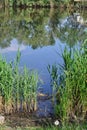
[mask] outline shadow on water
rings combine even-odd
[[[25,64],[28,68],[32,69],[36,69],[39,73],[40,77],[43,81],[42,87],[37,90],[41,93],[43,93],[49,96],[51,95],[52,89],[50,85],[50,78],[47,69],[48,64],[52,65],[53,64],[63,64],[63,60],[60,56],[65,46],[72,47],[70,48],[77,46],[78,42],[80,46],[83,42],[85,38],[86,40],[87,36],[87,11],[85,10],[79,12],[79,10],[72,10],[72,11],[60,9],[40,9],[42,10],[36,9],[30,9],[22,10],[18,8],[14,10],[11,8],[0,8],[0,52],[2,55],[6,57],[7,61],[14,60],[15,57],[18,49],[19,48],[21,52],[20,67],[22,68]],[[38,116],[49,116],[53,114],[53,107],[51,99],[47,99],[44,95],[44,100],[41,99],[40,98],[38,102],[39,110],[37,113]]]

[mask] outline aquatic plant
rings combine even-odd
[[[77,119],[77,117],[82,116],[84,116],[86,114],[87,108],[87,102],[86,104],[87,96],[87,62],[86,58],[87,60],[87,55],[86,50],[87,52],[87,47],[83,46],[80,50],[72,50],[72,57],[68,55],[70,55],[68,49],[66,54],[64,51],[64,56],[62,56],[66,59],[64,59],[65,65],[66,66],[64,70],[64,81],[65,79],[64,84],[65,85],[64,87],[60,86],[59,92],[61,96],[60,100],[60,104],[56,106],[56,113],[60,113],[60,114],[62,118],[62,120],[69,120],[69,118],[73,119],[71,118]]]
[[[0,96],[1,96],[3,100],[2,102],[5,113],[9,113],[17,111],[27,111],[25,112],[35,111],[37,108],[37,89],[39,80],[37,72],[29,70],[25,67],[24,68],[20,73],[20,70],[18,66],[19,61],[20,57],[20,53],[18,52],[16,59],[14,63],[15,64],[11,63],[13,62],[7,63],[5,59],[2,59],[2,57],[0,57]]]
[[[0,96],[3,96],[4,100],[5,111],[10,108],[7,108],[7,107],[10,103],[11,105],[12,97],[12,91],[13,87],[12,89],[13,85],[12,82],[13,84],[13,78],[12,73],[13,75],[11,64],[10,62],[8,66],[5,60],[2,60],[1,56],[0,59]]]
[[[86,39],[83,45],[82,43],[82,47],[78,49],[73,49],[65,48],[63,53],[62,55],[64,62],[64,66],[59,66],[59,69],[62,69],[61,74],[62,75],[58,76],[60,82],[57,85],[58,90],[56,92],[56,100],[57,100],[55,108],[55,112],[56,116],[57,116],[63,121],[61,122],[65,121],[74,120],[78,121],[79,117],[82,117],[84,119],[85,116],[87,111],[87,78],[87,41]],[[58,72],[58,69],[55,70]],[[53,73],[52,71],[51,74]],[[62,81],[61,79],[62,76]],[[53,80],[55,79],[54,77]],[[51,76],[52,78],[52,75]]]
[[[52,68],[49,64],[47,68],[50,75],[51,84],[52,90],[52,94],[53,100],[55,103],[56,92],[58,89],[58,70],[57,65],[52,65]]]

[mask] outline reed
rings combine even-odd
[[[52,92],[52,96],[53,98],[52,99],[55,104],[56,96],[56,92],[58,89],[58,70],[57,65],[52,65],[52,68],[49,64],[47,68],[50,75],[50,80],[51,80],[50,84],[51,82]]]
[[[58,72],[58,69],[61,69],[61,73],[58,77],[59,84],[57,84],[56,99],[57,100],[55,108],[55,115],[60,118],[60,119],[62,122],[69,121],[77,121],[77,123],[80,119],[84,119],[87,112],[87,78],[87,41],[86,39],[83,45],[82,45],[80,49],[73,49],[65,48],[65,49],[62,55],[64,62],[64,66],[59,66],[59,68],[55,70]],[[54,71],[52,69],[51,75]],[[54,80],[56,78],[51,78]],[[50,76],[52,77],[52,75]],[[54,88],[54,85],[53,86]]]
[[[67,49],[66,53],[64,52],[63,56],[65,64],[65,69],[63,70],[64,72],[64,85],[66,86],[60,86],[61,88],[59,90],[61,94],[60,103],[59,107],[57,104],[56,112],[58,113],[62,113],[60,114],[61,116],[63,121],[65,120],[69,120],[71,117],[71,121],[73,118],[77,120],[79,116],[85,116],[87,111],[87,102],[86,104],[87,96],[87,59],[86,61],[87,57],[87,47],[85,46],[87,44],[84,44],[84,46],[79,50],[76,49],[69,52]],[[86,107],[86,111],[85,109]],[[72,54],[69,54],[70,53]]]
[[[35,111],[37,108],[37,89],[39,80],[37,72],[28,70],[25,66],[23,70],[22,71],[21,73],[18,66],[18,65],[20,57],[20,53],[18,52],[16,59],[14,63],[14,66],[12,62],[8,63],[6,62],[4,58],[3,60],[1,56],[0,59],[0,97],[4,98],[3,99],[3,102],[2,102],[5,113],[9,113],[18,111],[22,110],[20,111],[25,111],[26,109],[26,112]],[[25,104],[27,105],[24,105]]]

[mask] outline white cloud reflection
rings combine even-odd
[[[13,52],[18,51],[18,49],[21,51],[26,49],[27,46],[26,46],[21,43],[22,44],[18,44],[18,40],[14,38],[15,39],[11,40],[11,42],[10,46],[9,46],[5,48],[0,48],[0,53],[2,53]]]

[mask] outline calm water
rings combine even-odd
[[[25,64],[29,69],[34,69],[38,72],[40,77],[43,81],[42,87],[39,91],[49,94],[51,93],[50,81],[50,77],[48,72],[47,69],[48,64],[52,65],[53,64],[63,64],[63,60],[61,56],[60,56],[65,46],[72,47],[81,45],[83,42],[87,37],[87,11],[85,10],[81,12],[77,11],[73,11],[71,12],[63,10],[58,9],[44,10],[43,9],[39,10],[35,10],[29,9],[23,10],[17,9],[13,10],[12,8],[7,8],[3,9],[4,8],[0,9],[0,53],[4,56],[5,56],[7,61],[14,61],[18,48],[20,49],[21,53],[20,66],[22,69]],[[43,107],[44,103],[42,106]]]
[[[81,12],[77,11],[69,13],[69,11],[54,9],[48,10],[34,10],[30,9],[22,10],[18,9],[14,10],[11,8],[7,8],[3,9],[4,8],[0,9],[0,53],[4,56],[6,57],[7,61],[14,60],[18,49],[19,48],[21,52],[21,56],[20,65],[21,69],[25,64],[29,69],[34,69],[38,71],[40,77],[43,81],[43,87],[44,85],[43,91],[46,93],[50,93],[50,87],[49,83],[50,83],[49,75],[47,69],[48,64],[52,65],[53,64],[60,63],[58,64],[63,64],[63,61],[59,54],[61,54],[64,47],[65,46],[73,47],[77,45],[79,43],[81,44],[87,36],[86,32],[87,26],[87,12],[86,10]]]

